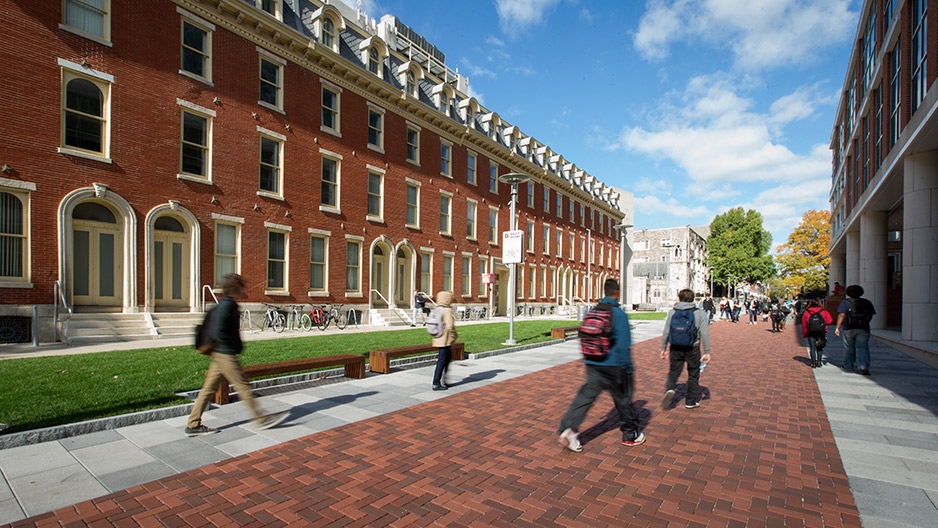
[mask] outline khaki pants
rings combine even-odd
[[[213,352],[211,356],[211,363],[207,371],[205,381],[196,400],[188,420],[187,427],[196,429],[201,423],[201,416],[212,400],[223,376],[235,388],[240,400],[246,404],[257,421],[263,419],[263,415],[260,411],[254,398],[251,385],[245,379],[242,368],[236,355]]]

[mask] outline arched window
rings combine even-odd
[[[335,27],[333,21],[329,18],[324,18],[322,24],[321,40],[323,45],[331,49],[335,50]]]
[[[170,216],[160,216],[154,223],[154,229],[158,230],[182,233],[186,232],[184,226],[176,219]]]
[[[448,115],[448,110],[449,100],[447,96],[445,91],[440,91],[439,98],[439,111],[443,113]]]
[[[371,47],[369,50],[368,68],[371,73],[378,75],[379,73],[379,67],[380,63],[378,50],[374,47]]]
[[[25,277],[25,262],[26,242],[24,206],[19,196],[6,192],[0,192],[0,277],[18,279]]]
[[[65,93],[64,124],[64,144],[67,146],[104,154],[104,134],[106,123],[104,110],[105,106],[105,97],[103,92],[94,82],[82,77],[73,77],[66,82]]]
[[[406,86],[405,88],[407,93],[415,97],[417,96],[416,89],[416,83],[414,74],[410,70],[406,74]]]

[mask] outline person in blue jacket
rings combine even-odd
[[[560,433],[559,442],[566,448],[575,452],[580,452],[584,449],[578,439],[579,427],[596,398],[605,390],[610,392],[620,417],[620,428],[622,435],[622,444],[628,446],[638,445],[645,442],[645,435],[640,431],[638,417],[631,400],[634,369],[631,358],[631,339],[628,315],[621,308],[617,300],[620,290],[618,282],[614,279],[607,279],[604,284],[604,296],[599,303],[612,305],[613,344],[607,357],[602,361],[584,360],[586,368],[586,379],[561,421],[558,429]]]

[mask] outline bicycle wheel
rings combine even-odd
[[[310,331],[312,327],[312,320],[309,315],[304,313],[300,319],[300,327],[305,331]]]
[[[279,333],[284,331],[286,325],[285,316],[279,312],[275,312],[272,318],[272,326],[275,331]]]
[[[324,332],[329,325],[330,321],[330,316],[328,312],[324,312],[321,317],[319,325],[319,329]]]
[[[344,330],[347,326],[348,323],[346,314],[341,312],[336,315],[335,322],[336,320],[336,325],[340,330]]]

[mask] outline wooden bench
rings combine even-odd
[[[338,354],[336,355],[323,356],[244,366],[243,371],[247,379],[279,374],[343,365],[345,369],[345,376],[350,378],[361,379],[365,377],[365,359],[363,355],[357,354]],[[229,402],[229,382],[223,377],[216,392],[214,403],[219,404],[225,404]]]
[[[369,360],[371,372],[386,374],[390,372],[390,359],[422,353],[433,352],[438,351],[438,348],[430,344],[422,344],[393,348],[371,350]],[[457,342],[452,345],[452,360],[460,361],[465,359],[465,348],[463,342]]]
[[[565,339],[567,333],[574,332],[578,331],[580,327],[579,325],[575,326],[571,326],[561,327],[552,328],[551,333],[551,338],[558,339]]]

